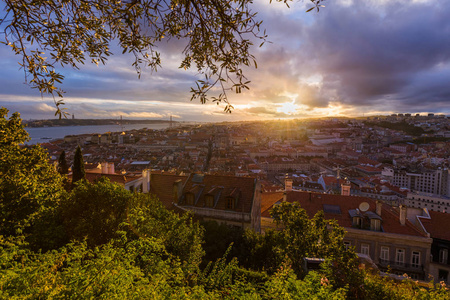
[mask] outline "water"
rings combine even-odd
[[[31,138],[31,140],[25,144],[31,145],[38,143],[45,143],[55,139],[61,139],[68,135],[93,134],[97,133],[102,134],[106,132],[116,132],[127,131],[135,129],[137,130],[145,128],[157,130],[168,128],[170,124],[128,124],[123,126],[117,125],[108,125],[86,126],[71,126],[49,127],[45,127],[25,128],[29,134]]]

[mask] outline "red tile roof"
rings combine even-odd
[[[150,179],[150,194],[156,195],[166,208],[171,208],[174,201],[173,186],[176,181],[181,180],[183,187],[188,177],[187,175],[177,175],[173,174],[153,173],[155,171],[152,171]]]
[[[422,224],[433,239],[434,238],[441,239],[450,241],[450,214],[441,212],[429,211],[431,219],[423,218],[419,218]]]
[[[325,218],[330,219],[336,219],[342,227],[352,228],[352,220],[349,214],[349,210],[356,209],[363,201],[369,204],[369,211],[375,212],[376,208],[376,202],[370,198],[353,196],[348,196],[298,191],[291,191],[287,193],[287,202],[295,202],[299,203],[301,207],[305,209],[309,216],[312,217],[319,211],[324,209],[324,205],[332,205],[339,206],[341,213],[339,214],[325,212]],[[383,204],[381,216],[384,232],[389,233],[402,234],[425,237],[426,235],[418,229],[410,222],[406,219],[406,225],[402,226],[399,221],[399,212],[387,204]],[[261,200],[261,217],[270,217],[270,210],[275,203],[279,201],[283,201],[283,191],[276,193],[263,193]]]
[[[333,176],[323,176],[323,180],[326,186],[330,186],[336,184],[337,184],[337,178]]]
[[[217,195],[217,199],[214,200],[214,209],[227,210],[227,197],[237,197],[236,207],[232,210],[240,212],[250,213],[252,209],[256,182],[256,178],[246,177],[228,176],[204,174],[191,174],[186,183],[184,188],[184,192],[195,190],[195,207],[205,207],[206,204],[205,197],[207,193],[217,186],[221,191]],[[187,205],[183,196],[178,204],[182,205]]]

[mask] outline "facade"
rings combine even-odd
[[[401,187],[406,188],[412,191],[424,192],[439,195],[443,195],[450,196],[449,181],[449,170],[445,168],[433,170],[425,169],[418,171],[411,172],[406,170],[388,169],[384,169],[382,175],[386,176],[395,185]]]
[[[449,197],[432,194],[428,193],[418,192],[408,192],[406,199],[404,199],[404,204],[409,207],[418,208],[425,208],[430,211],[442,212],[446,212],[450,213],[450,199]]]
[[[340,225],[347,231],[344,242],[347,247],[353,247],[357,253],[368,255],[378,267],[382,271],[390,270],[390,272],[400,275],[407,273],[411,278],[420,279],[427,279],[430,262],[430,252],[432,240],[427,234],[419,229],[406,218],[406,207],[397,210],[379,201],[363,197],[324,194],[296,191],[284,191],[286,192],[268,193],[262,193],[261,220],[262,231],[276,227],[268,211],[275,205],[283,201],[299,203],[303,207],[311,218],[319,211],[323,209],[326,219],[336,219]]]
[[[401,152],[404,153],[410,152],[414,150],[414,144],[407,144],[401,143],[399,144],[391,144],[389,147]]]

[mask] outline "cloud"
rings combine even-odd
[[[46,113],[47,112],[55,112],[55,106],[51,106],[45,103],[41,103],[35,106],[37,107],[35,109],[40,112]]]
[[[278,43],[269,44],[257,53],[259,69],[251,72],[249,77],[252,81],[250,96],[254,101],[282,103],[295,99],[296,103],[307,105],[310,109],[327,107],[331,104],[355,106],[355,112],[359,108],[390,111],[407,107],[411,110],[411,105],[420,104],[416,111],[430,110],[450,112],[446,83],[449,71],[450,41],[447,37],[450,32],[450,22],[447,17],[450,12],[450,4],[443,2],[417,1],[337,1],[329,4],[320,13],[301,19],[276,13],[271,17],[267,11],[263,18],[268,18],[271,29],[276,31],[276,39]],[[428,99],[424,105],[424,96]]]
[[[450,114],[450,88],[448,82],[450,75],[450,1],[371,0],[367,1],[336,0],[326,3],[326,7],[318,13],[305,13],[309,1],[292,2],[290,10],[282,3],[255,2],[254,8],[268,33],[270,42],[258,49],[259,41],[254,39],[255,46],[252,50],[257,59],[258,69],[244,67],[244,72],[250,81],[250,90],[239,94],[228,92],[230,102],[236,107],[231,115],[223,113],[223,105],[200,105],[197,101],[190,102],[190,89],[198,78],[195,70],[186,71],[178,69],[186,42],[182,40],[163,41],[159,46],[163,61],[162,68],[153,73],[145,67],[140,80],[131,65],[133,57],[129,55],[112,55],[106,66],[84,65],[80,70],[64,69],[63,73],[66,77],[62,88],[66,90],[66,108],[78,117],[108,117],[119,113],[135,118],[147,116],[151,118],[175,116],[182,120],[217,121],[256,118],[276,118],[336,114],[356,114],[382,112],[437,112]],[[8,106],[21,111],[23,115],[35,118],[39,116],[53,117],[53,100],[24,85],[24,73],[18,68],[17,59],[7,47],[0,47],[0,76],[1,86],[0,105]],[[292,103],[302,108],[298,112],[287,115],[276,109],[285,103]]]

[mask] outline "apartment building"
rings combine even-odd
[[[345,228],[346,234],[344,240],[346,247],[353,247],[357,253],[368,255],[380,270],[400,275],[406,274],[415,279],[426,279],[429,272],[430,258],[432,239],[423,231],[418,228],[406,218],[406,207],[395,209],[379,201],[363,197],[313,193],[291,190],[283,192],[262,193],[261,202],[261,230],[265,231],[276,227],[269,213],[272,207],[284,201],[291,202],[298,202],[311,218],[319,211],[323,210],[326,219],[334,219],[338,221],[339,225]]]
[[[412,191],[423,192],[433,194],[450,196],[449,179],[449,170],[446,168],[439,168],[434,170],[430,169],[425,169],[413,171],[385,168],[381,174],[387,178],[395,185],[401,187],[406,188]]]
[[[418,208],[425,208],[431,211],[442,212],[446,212],[450,213],[450,197],[420,192],[408,192],[406,199],[404,199],[404,204],[409,207]]]

